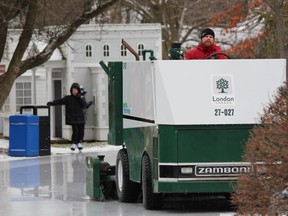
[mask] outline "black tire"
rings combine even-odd
[[[118,197],[121,202],[137,202],[138,199],[140,194],[141,189],[141,185],[139,183],[133,182],[130,180],[129,173],[129,167],[128,154],[126,149],[120,149],[117,155],[116,164],[116,185],[117,193]]]
[[[150,161],[148,155],[144,155],[142,159],[142,188],[143,200],[143,204],[146,209],[152,210],[156,210],[161,209],[163,204],[162,199],[162,194],[158,193],[153,193],[152,180],[152,173]]]

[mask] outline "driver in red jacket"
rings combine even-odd
[[[205,28],[201,33],[201,40],[197,47],[186,52],[184,59],[204,59],[216,52],[223,52],[219,46],[215,45],[215,34],[213,30],[209,28]],[[214,56],[211,58],[220,59],[226,59],[228,58],[224,55],[218,54]]]

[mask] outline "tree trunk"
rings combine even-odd
[[[287,19],[288,13],[288,1],[286,0],[265,0],[268,4],[274,11],[276,23],[276,28],[278,39],[279,46],[280,50],[280,58],[285,58],[287,62],[288,60],[288,42],[287,44],[288,36],[288,17]],[[288,73],[288,65],[286,62],[286,79],[287,81]]]
[[[288,44],[287,42],[288,28],[286,24],[286,22],[287,18],[284,17],[288,15],[287,11],[285,15],[285,8],[287,7],[281,7],[279,4],[279,13],[276,13],[276,17],[277,33],[279,38],[280,56],[281,58],[285,58],[287,62],[288,60]],[[288,65],[286,62],[286,80],[288,76]]]

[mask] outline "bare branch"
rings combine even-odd
[[[1,108],[10,92],[15,79],[30,69],[38,66],[49,60],[54,51],[69,39],[79,26],[85,23],[104,12],[111,6],[119,0],[84,0],[72,0],[58,1],[57,6],[62,4],[70,7],[59,7],[54,10],[64,10],[64,13],[60,13],[59,18],[51,16],[43,16],[44,7],[47,2],[47,4],[52,2],[52,0],[2,0],[0,4],[0,57],[2,57],[7,37],[8,20],[12,20],[18,18],[18,23],[17,27],[21,28],[22,32],[18,40],[18,43],[8,67],[6,73],[0,77],[0,106]],[[47,45],[41,53],[34,52],[33,55],[28,55],[27,59],[23,61],[23,57],[29,45],[35,38],[39,39],[41,37],[47,37]],[[45,27],[52,23],[57,23],[57,28],[52,31],[48,30],[47,32],[43,32],[50,28]],[[19,24],[19,15],[24,24],[23,26]],[[69,5],[69,2],[75,2],[75,5]],[[51,7],[55,6],[54,4],[50,5]],[[47,23],[46,17],[49,19]],[[62,25],[58,25],[60,21]],[[50,10],[49,12],[54,12]]]
[[[38,0],[34,0],[29,3],[28,10],[25,23],[23,30],[19,39],[19,41],[9,65],[8,71],[12,69],[9,68],[14,68],[14,72],[16,76],[17,77],[21,75],[21,73],[18,67],[25,52],[28,46],[32,36],[34,28],[38,6]]]
[[[109,0],[111,1],[106,1],[104,2],[106,3],[97,5],[96,9],[92,10],[89,10],[89,7],[85,9],[88,10],[84,13],[78,18],[73,21],[67,28],[63,29],[63,32],[56,37],[52,38],[42,52],[37,55],[25,60],[21,63],[20,75],[24,73],[27,70],[42,64],[50,58],[56,48],[58,47],[68,40],[71,36],[79,27],[81,25],[87,21],[88,20],[93,18],[94,17],[99,15],[116,2],[119,0]]]

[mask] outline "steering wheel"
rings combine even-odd
[[[216,52],[210,55],[203,59],[209,59],[215,56],[219,55],[223,55],[227,57],[229,59],[230,59],[230,55],[229,57],[226,53],[222,52]]]

